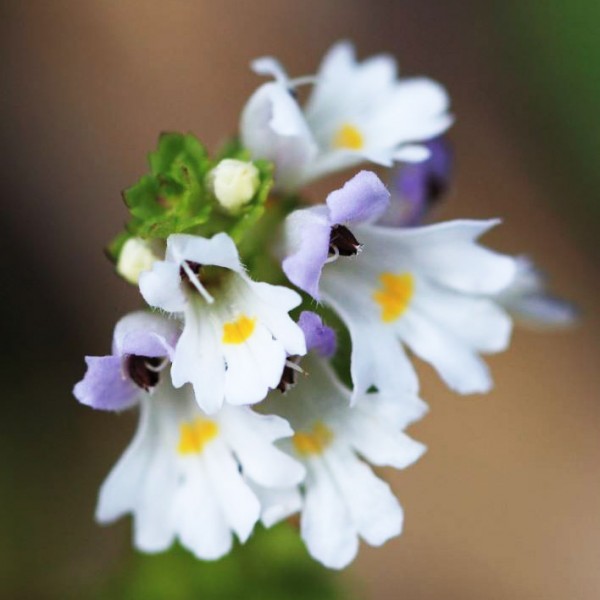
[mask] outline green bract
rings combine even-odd
[[[273,182],[273,167],[269,161],[260,160],[252,162],[259,171],[260,183],[253,198],[233,215],[227,214],[217,202],[207,183],[208,174],[224,157],[250,161],[249,154],[234,140],[225,145],[216,159],[212,159],[202,144],[193,134],[164,133],[159,137],[158,148],[148,156],[150,172],[142,176],[138,182],[123,192],[123,198],[131,216],[126,226],[126,231],[118,235],[106,249],[111,260],[116,261],[125,241],[130,237],[139,237],[145,239],[165,239],[173,233],[189,233],[209,237],[219,232],[227,232],[236,242],[240,241],[248,230],[263,215],[265,203]]]

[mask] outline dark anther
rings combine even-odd
[[[427,179],[426,184],[426,195],[428,206],[431,206],[437,203],[446,193],[448,188],[447,181],[434,175],[430,175]]]
[[[128,355],[126,362],[126,369],[129,376],[134,383],[146,391],[156,386],[159,380],[159,373],[158,369],[163,359],[159,357],[150,357],[135,355]]]
[[[202,267],[201,263],[197,263],[192,261],[185,261],[187,265],[195,275],[199,274]],[[184,281],[189,281],[189,277],[182,265],[179,272],[180,278]]]
[[[288,363],[292,363],[297,366],[300,361],[300,356],[292,356],[287,358],[286,364],[283,370],[280,382],[276,388],[284,394],[290,389],[295,386],[297,380],[298,370],[287,364]]]
[[[293,99],[297,101],[298,99],[298,95],[297,91],[293,88],[288,88],[288,92]]]
[[[334,225],[331,230],[330,236],[329,249],[329,254],[338,254],[341,256],[352,256],[357,254],[361,250],[361,245],[349,229],[342,225]]]

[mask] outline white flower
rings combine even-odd
[[[578,317],[578,310],[573,304],[549,294],[546,290],[546,279],[543,273],[537,269],[531,260],[524,256],[516,257],[517,270],[513,280],[509,286],[497,296],[497,301],[516,319],[522,324],[535,328],[551,328],[566,327],[574,324]]]
[[[371,224],[374,218],[385,210],[390,196],[374,173],[361,172],[327,197],[326,205],[293,212],[286,221],[287,256],[282,266],[290,280],[313,296],[334,308],[348,328],[352,339],[351,371],[355,394],[360,395],[374,385],[381,391],[392,392],[399,389],[417,390],[418,384],[415,372],[399,341],[403,342],[418,356],[432,365],[451,388],[461,393],[486,392],[492,384],[488,369],[478,354],[499,352],[507,347],[511,330],[511,319],[492,299],[513,281],[516,267],[514,259],[487,250],[476,243],[477,238],[496,224],[498,220],[480,221],[462,220],[406,229],[388,228]]]
[[[274,58],[261,58],[252,64],[257,73],[274,76],[276,80],[260,87],[249,100],[242,114],[240,130],[243,143],[251,152],[254,158],[264,158],[273,161],[276,167],[276,187],[289,191],[326,174],[368,161],[390,167],[395,160],[412,162],[427,159],[428,151],[421,143],[444,132],[452,122],[448,112],[448,98],[444,89],[433,81],[422,78],[398,80],[395,60],[387,55],[375,56],[361,63],[356,62],[352,45],[346,41],[337,44],[327,53],[315,78],[314,88],[303,110],[294,98],[294,88],[308,79],[289,80],[280,64]]]
[[[224,159],[211,171],[208,178],[209,184],[218,202],[230,213],[236,212],[253,198],[260,184],[259,171],[253,163],[234,159]]]
[[[210,239],[190,235],[179,234],[168,237],[165,261],[155,262],[152,271],[141,274],[140,290],[148,304],[171,313],[184,313],[184,329],[175,349],[172,370],[173,383],[177,388],[190,381],[200,408],[213,414],[226,402],[237,405],[256,403],[265,397],[269,389],[278,386],[287,355],[302,355],[306,352],[303,333],[287,313],[302,301],[298,294],[284,287],[254,282],[244,273],[233,241],[225,234],[219,234]]]
[[[200,559],[218,559],[231,549],[233,532],[241,542],[247,541],[259,517],[261,508],[258,498],[248,485],[247,480],[265,489],[290,487],[300,482],[304,476],[304,467],[274,446],[273,441],[292,435],[292,431],[286,421],[278,417],[259,415],[247,407],[225,407],[215,416],[209,416],[199,410],[188,387],[175,391],[164,377],[153,395],[145,395],[141,401],[141,415],[138,430],[131,444],[101,487],[96,514],[98,522],[109,523],[129,513],[133,515],[133,534],[135,547],[146,552],[158,552],[166,549],[177,539]]]
[[[141,273],[151,269],[155,261],[159,259],[153,251],[150,243],[140,238],[129,238],[125,243],[122,248],[117,261],[116,270],[123,278],[134,285],[138,284]]]
[[[414,394],[366,394],[359,397],[355,405],[350,409],[350,393],[337,379],[329,365],[320,357],[310,354],[302,364],[308,375],[284,397],[269,396],[268,407],[286,417],[296,432],[291,441],[285,441],[280,444],[305,464],[307,471],[301,513],[301,535],[311,555],[328,567],[339,569],[350,563],[357,554],[359,537],[371,545],[378,546],[402,532],[403,510],[388,485],[376,476],[361,458],[377,466],[390,466],[401,469],[415,462],[426,448],[402,432],[405,427],[426,412],[426,404]],[[281,514],[285,515],[291,507],[291,494],[282,499]],[[277,503],[273,497],[271,509],[275,516]]]

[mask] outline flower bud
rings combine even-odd
[[[117,273],[130,283],[137,285],[141,273],[151,269],[153,264],[158,258],[153,252],[149,243],[139,238],[130,238],[124,244],[119,255],[116,268]]]
[[[259,172],[253,163],[232,159],[224,159],[209,173],[209,185],[220,205],[232,214],[238,210],[252,199],[260,185]]]

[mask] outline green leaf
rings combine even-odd
[[[204,178],[212,167],[212,163],[200,141],[191,134],[165,133],[160,136],[157,150],[149,155],[150,174],[144,176],[135,184],[124,192],[124,199],[132,217],[126,228],[133,235],[145,238],[167,238],[170,234],[188,231],[208,221],[213,209],[214,203],[204,187]]]

